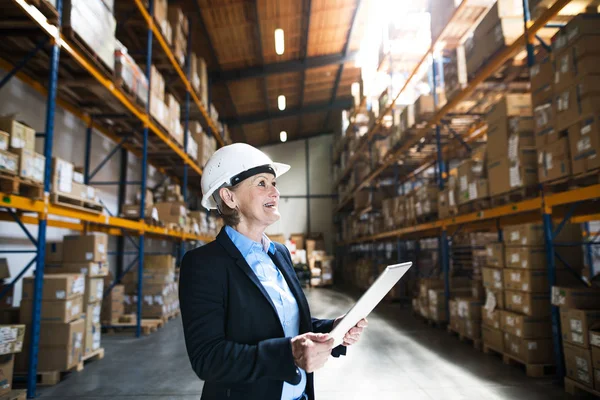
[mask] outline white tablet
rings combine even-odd
[[[407,262],[388,266],[386,268],[375,281],[361,297],[358,302],[354,305],[341,321],[330,333],[334,340],[334,347],[343,343],[343,338],[348,331],[353,327],[362,319],[367,317],[385,296],[402,277],[408,270],[412,266],[412,262]]]

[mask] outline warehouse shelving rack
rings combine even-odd
[[[47,18],[34,6],[23,0],[10,0],[3,5],[3,19],[7,26],[13,26],[12,35],[19,37],[44,36],[22,59],[15,60],[10,46],[14,41],[2,46],[0,64],[8,73],[0,82],[0,89],[13,77],[17,77],[47,98],[45,129],[43,134],[45,166],[43,199],[33,199],[0,192],[0,207],[7,211],[0,212],[0,220],[16,222],[35,246],[36,251],[3,251],[3,253],[37,253],[34,257],[9,285],[13,285],[36,263],[27,382],[27,397],[34,398],[36,394],[37,366],[40,326],[41,298],[44,274],[46,232],[48,226],[86,232],[101,232],[121,237],[137,236],[137,242],[128,237],[136,248],[137,257],[125,270],[120,271],[119,279],[138,262],[138,292],[141,298],[143,284],[144,240],[146,236],[180,241],[180,257],[183,253],[185,241],[210,241],[211,236],[191,234],[146,224],[144,218],[148,164],[153,164],[162,174],[171,175],[160,158],[148,153],[150,145],[157,143],[170,149],[167,165],[183,163],[182,188],[184,200],[188,199],[188,175],[190,171],[200,177],[202,170],[187,154],[190,106],[193,102],[203,116],[205,128],[214,135],[220,146],[227,144],[192,88],[189,78],[189,57],[192,39],[189,36],[185,72],[178,63],[155,23],[152,13],[154,0],[149,0],[147,10],[140,0],[131,0],[147,24],[146,41],[146,76],[150,85],[150,66],[153,60],[153,41],[157,40],[184,87],[185,96],[184,113],[184,144],[182,149],[151,118],[149,112],[149,97],[144,108],[136,104],[123,90],[119,88],[94,60],[88,49],[79,47],[61,32],[62,0],[56,0],[56,14]],[[51,167],[55,111],[58,105],[81,119],[86,125],[85,182],[94,185],[93,176],[117,152],[121,152],[121,167],[120,180],[115,182],[97,182],[101,185],[119,185],[119,203],[124,204],[125,186],[134,184],[141,186],[140,217],[137,221],[113,216],[108,209],[103,214],[95,214],[50,203]],[[69,82],[59,83],[61,70],[66,76],[91,77],[87,82],[103,89],[103,96],[97,95],[99,102],[108,105],[98,113],[89,111],[99,106],[86,106],[77,101],[77,96],[69,96]],[[90,162],[92,128],[96,129],[117,144],[92,172]],[[126,182],[127,151],[141,158],[142,173],[139,181]],[[137,311],[136,337],[141,335],[141,318],[142,304],[140,300]],[[27,224],[38,225],[37,240],[27,228]],[[120,240],[119,251],[124,256],[124,247]],[[43,76],[47,76],[47,85],[42,84]],[[117,114],[105,110],[118,110]],[[43,50],[49,48],[48,56]]]
[[[585,254],[590,270],[590,278],[594,275],[591,254],[591,246],[600,244],[600,232],[589,232],[589,222],[600,219],[598,204],[600,197],[600,184],[578,188],[556,193],[548,192],[541,186],[538,197],[506,205],[411,226],[339,243],[337,248],[346,253],[346,247],[386,240],[415,239],[425,237],[438,237],[441,268],[443,272],[446,310],[448,312],[450,261],[449,243],[453,235],[460,231],[478,231],[482,230],[497,231],[499,241],[503,240],[502,227],[510,225],[531,222],[543,223],[548,266],[549,286],[556,284],[555,245],[553,241],[567,222],[584,225],[583,233],[585,238],[583,243],[568,243],[572,246],[585,246]],[[542,47],[552,50],[536,34],[545,27],[560,28],[560,24],[550,23],[570,1],[558,0],[534,21],[530,21],[528,0],[523,0],[525,33],[512,44],[499,52],[471,79],[466,87],[440,109],[435,114],[413,137],[396,149],[391,149],[386,156],[382,165],[371,173],[341,200],[335,211],[340,213],[348,209],[354,194],[370,185],[390,166],[397,168],[397,162],[403,153],[426,138],[431,129],[435,129],[436,155],[427,158],[418,168],[401,178],[396,175],[397,194],[400,185],[410,181],[414,183],[417,176],[434,165],[439,188],[443,189],[447,173],[445,169],[444,156],[452,151],[453,146],[449,145],[443,147],[440,140],[440,123],[462,100],[467,98],[482,83],[524,47],[527,52],[527,68],[534,65],[533,40],[539,40]],[[554,349],[558,378],[562,379],[565,373],[561,341],[559,309],[553,305],[551,314]],[[469,143],[484,135],[487,128],[482,124],[475,124],[465,137],[453,135],[458,142],[470,152]],[[381,125],[381,117],[363,138],[357,153],[365,148]],[[434,43],[410,76],[409,80],[416,76],[419,68],[434,51],[436,44]],[[337,183],[341,183],[347,176],[358,156],[354,154]],[[436,64],[434,57],[432,63],[434,101],[437,107]],[[450,22],[451,23],[460,10],[460,5]],[[583,283],[589,285],[589,281],[580,276]],[[407,88],[408,81],[396,98]],[[557,255],[562,264],[570,266]],[[391,106],[385,112],[391,111]]]

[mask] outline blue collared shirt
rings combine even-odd
[[[229,237],[240,252],[259,280],[270,297],[275,307],[284,331],[285,337],[294,337],[299,334],[300,316],[298,304],[285,279],[268,254],[275,254],[277,248],[264,234],[260,244],[254,241],[227,225],[225,230]],[[296,386],[284,381],[281,400],[294,400],[299,398],[304,392],[306,385],[306,372],[298,367],[301,374],[301,382]]]

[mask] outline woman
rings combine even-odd
[[[274,162],[265,154],[250,145],[238,143],[223,147],[213,154],[205,167],[201,182],[203,194],[202,205],[209,209],[217,209],[224,219],[225,226],[213,242],[190,251],[183,258],[180,276],[180,301],[187,351],[194,371],[205,382],[201,399],[235,399],[280,400],[314,399],[313,373],[325,364],[331,353],[335,358],[345,354],[347,345],[355,344],[367,323],[364,319],[346,334],[343,345],[332,350],[333,339],[327,335],[341,318],[334,320],[311,319],[309,307],[294,271],[290,255],[285,246],[270,241],[264,234],[265,229],[281,218],[278,209],[279,193],[276,187],[276,178],[289,170],[290,166]]]

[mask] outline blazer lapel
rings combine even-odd
[[[295,272],[287,259],[283,255],[281,250],[278,248],[274,255],[270,254],[269,255],[277,267],[283,275],[288,285],[298,304],[301,317],[301,321],[303,321],[305,329],[300,328],[301,333],[311,331],[312,322],[311,321],[309,306],[305,296],[300,286],[298,281],[295,277]]]
[[[230,255],[236,259],[236,263],[254,284],[264,297],[270,304],[276,318],[279,320],[279,316],[275,307],[270,297],[258,278],[235,245],[231,240],[223,228],[218,235],[216,240],[228,251]]]

